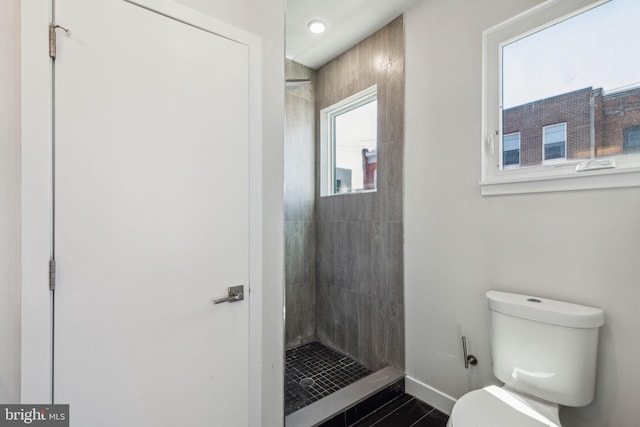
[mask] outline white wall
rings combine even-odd
[[[640,390],[637,355],[640,348],[638,307],[640,286],[637,263],[640,259],[640,188],[486,197],[480,197],[480,139],[481,135],[482,31],[536,4],[539,0],[426,0],[405,14],[406,42],[405,256],[405,291],[408,388],[446,410],[453,400],[471,389],[497,382],[491,372],[486,290],[495,289],[531,294],[604,308],[608,317],[602,331],[596,399],[589,407],[561,410],[563,426],[609,426],[624,427],[637,425],[637,402]],[[471,352],[479,358],[479,365],[468,372],[463,366],[460,335],[467,335]]]
[[[0,403],[19,403],[20,399],[20,238],[20,112],[21,107],[20,96],[20,0],[3,0],[0,4],[0,163],[0,346]]]

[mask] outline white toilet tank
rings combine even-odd
[[[542,298],[490,290],[487,294],[491,318],[491,338],[494,375],[507,385],[515,389],[554,403],[569,406],[585,406],[592,401],[594,396],[599,326],[604,325],[604,312],[600,309]]]

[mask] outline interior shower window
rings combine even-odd
[[[324,110],[322,114],[328,128],[326,141],[328,190],[325,195],[376,190],[377,186],[377,106],[376,87],[367,90]]]
[[[485,139],[483,143],[483,185],[498,184],[539,180],[554,184],[549,179],[566,179],[572,175],[593,175],[592,170],[599,170],[599,176],[620,174],[624,168],[638,168],[640,164],[639,134],[640,118],[640,17],[640,0],[551,0],[485,32]],[[626,175],[635,182],[626,181],[624,186],[640,185],[639,175]],[[516,157],[516,135],[518,135],[517,162]]]

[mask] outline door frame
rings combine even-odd
[[[29,403],[50,403],[52,398],[53,310],[53,299],[48,287],[49,274],[48,267],[53,247],[52,134],[52,80],[53,64],[48,55],[48,26],[52,19],[52,0],[32,0],[21,4],[22,80],[22,244],[21,250],[22,268],[22,288],[21,401]],[[170,0],[121,0],[240,43],[249,47],[249,167],[250,171],[249,218],[250,235],[249,252],[250,263],[249,274],[249,396],[250,426],[262,425],[263,360],[262,323],[263,287],[263,237],[262,128],[263,105],[262,100],[262,41],[260,37]]]

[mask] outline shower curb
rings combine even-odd
[[[335,392],[330,395],[311,404],[285,417],[285,427],[311,427],[316,426],[349,409],[362,402],[368,398],[403,379],[405,376],[404,372],[391,367],[385,367]]]

